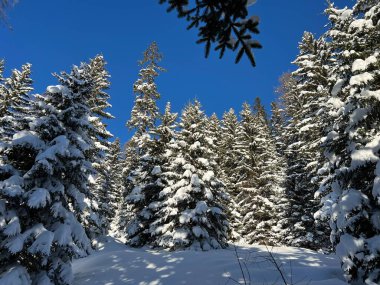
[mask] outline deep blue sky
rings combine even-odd
[[[297,54],[297,45],[305,29],[318,35],[322,33],[327,20],[323,13],[326,4],[324,0],[260,0],[250,8],[250,13],[261,17],[260,33],[257,37],[264,49],[255,51],[257,67],[253,69],[245,58],[236,66],[233,55],[228,54],[220,61],[215,53],[205,60],[203,46],[195,44],[196,31],[185,31],[186,23],[181,19],[177,19],[174,13],[167,14],[164,6],[159,5],[157,0],[102,1],[98,0],[43,0],[33,1],[21,0],[9,14],[10,22],[13,27],[13,32],[3,27],[0,30],[0,57],[6,60],[6,76],[12,68],[17,68],[27,61],[33,64],[33,76],[36,92],[40,93],[44,91],[47,85],[58,84],[50,73],[69,69],[72,64],[77,64],[101,52],[107,61],[112,83],[110,91],[112,108],[111,113],[117,118],[109,123],[109,130],[124,141],[129,136],[125,127],[133,102],[132,84],[137,78],[138,70],[137,61],[151,41],[156,41],[165,57],[161,65],[168,70],[157,80],[162,97],[159,106],[164,106],[166,101],[171,101],[174,111],[179,112],[188,101],[197,98],[202,104],[208,114],[215,112],[220,116],[232,106],[237,112],[244,101],[252,103],[256,96],[260,96],[267,108],[275,98],[274,88],[278,85],[278,78],[281,74],[294,68],[290,63]],[[352,5],[353,0],[335,0],[338,6]]]

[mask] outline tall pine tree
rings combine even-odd
[[[158,214],[162,200],[160,194],[164,187],[168,186],[168,182],[163,175],[163,166],[168,163],[167,150],[175,135],[175,131],[177,114],[171,113],[171,104],[167,103],[164,114],[161,117],[161,124],[157,127],[153,128],[151,133],[156,137],[150,142],[147,153],[139,169],[136,170],[139,176],[139,184],[135,184],[131,192],[127,197],[127,202],[131,205],[131,209],[133,216],[127,228],[127,236],[131,245],[136,246],[148,245],[155,246],[155,235],[154,230],[157,219],[162,217]]]
[[[379,52],[380,2],[371,0],[367,1],[359,0],[353,9],[338,9],[330,5],[327,11],[332,25],[328,33],[333,48],[335,63],[335,83],[331,91],[331,100],[333,107],[330,112],[331,118],[335,122],[332,128],[327,134],[324,144],[326,157],[329,161],[328,170],[329,175],[323,182],[321,189],[326,195],[324,199],[325,209],[330,217],[331,239],[342,262],[342,267],[348,281],[354,284],[378,284],[380,280],[380,204],[379,169],[380,129],[379,125],[380,107],[379,99],[380,89],[380,79],[379,75],[380,59]]]
[[[205,135],[206,119],[199,102],[195,100],[195,104],[189,104],[183,111],[179,125],[181,129],[176,137],[169,146],[167,153],[168,162],[164,166],[162,177],[167,181],[167,185],[159,194],[160,202],[156,204],[158,218],[152,225],[151,231],[154,236],[154,245],[173,249],[193,247],[197,249],[208,250],[212,248],[222,248],[226,247],[228,224],[223,204],[226,197],[224,193],[223,184],[216,176],[213,167],[215,163],[209,151],[210,147],[210,138]]]
[[[21,70],[14,69],[10,77],[5,79],[1,76],[0,85],[0,141],[9,141],[16,132],[24,129],[33,116],[33,100],[30,94],[32,90],[31,67],[30,63],[23,65]],[[0,71],[3,72],[4,66],[3,60],[0,64]]]
[[[241,189],[246,193],[247,198],[242,206],[243,210],[243,227],[241,233],[245,238],[248,243],[264,243],[273,245],[278,243],[276,236],[272,234],[272,228],[276,227],[277,223],[277,215],[273,215],[276,210],[277,200],[282,192],[281,184],[283,178],[279,155],[277,154],[276,149],[265,110],[261,103],[259,98],[256,98],[252,115],[252,122],[250,128],[252,132],[250,151],[252,175],[249,186]]]
[[[224,113],[221,123],[221,131],[222,133],[219,147],[220,167],[221,169],[220,174],[221,180],[225,183],[227,192],[229,196],[228,206],[227,208],[230,227],[230,231],[229,238],[233,241],[241,240],[242,238],[239,233],[239,231],[242,227],[242,218],[240,214],[239,199],[240,188],[237,185],[240,177],[237,172],[236,169],[239,163],[240,154],[237,150],[238,146],[238,135],[239,121],[233,109],[228,110],[230,111]]]
[[[0,167],[1,176],[0,189],[0,234],[2,242],[0,244],[1,283],[15,278],[26,284],[72,284],[73,279],[71,263],[74,256],[87,253],[92,249],[88,235],[91,226],[97,221],[96,215],[92,213],[90,204],[91,196],[88,185],[88,176],[94,172],[88,155],[93,152],[92,129],[90,118],[92,114],[89,103],[92,93],[93,82],[87,82],[80,79],[81,68],[74,66],[71,72],[58,75],[61,85],[49,86],[45,94],[37,96],[38,117],[29,124],[30,129],[16,133],[5,151],[6,158]]]
[[[154,159],[149,153],[149,148],[155,139],[151,136],[151,132],[154,127],[159,116],[159,110],[156,102],[160,97],[155,81],[160,72],[165,70],[158,64],[162,60],[162,56],[159,51],[157,44],[154,41],[143,54],[143,59],[138,63],[141,67],[138,80],[134,83],[133,90],[136,96],[130,119],[128,120],[127,125],[131,130],[136,130],[129,143],[128,156],[131,160],[128,169],[125,169],[125,184],[124,201],[120,211],[119,224],[120,231],[125,233],[128,240],[141,228],[137,225],[135,227],[135,218],[138,210],[134,210],[132,205],[134,200],[130,198],[146,182],[142,182],[149,176],[151,171],[155,165]],[[135,244],[132,239],[131,244]]]
[[[311,33],[305,32],[299,46],[300,53],[294,62],[298,68],[290,75],[295,83],[292,89],[285,93],[282,99],[284,103],[287,121],[284,130],[284,137],[287,145],[285,151],[287,162],[286,192],[289,200],[289,206],[287,211],[288,221],[283,224],[284,228],[283,235],[286,244],[314,249],[327,248],[329,243],[325,224],[315,222],[314,214],[318,209],[319,201],[313,197],[319,186],[317,172],[323,161],[320,146],[326,124],[321,115],[323,107],[327,103],[328,87],[328,79],[329,75],[327,62],[328,54],[325,41],[321,38],[317,41]]]

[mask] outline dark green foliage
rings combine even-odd
[[[221,59],[227,49],[231,50],[237,53],[235,61],[237,64],[245,53],[253,67],[256,65],[252,50],[255,48],[261,48],[260,43],[252,39],[252,35],[259,33],[258,27],[259,19],[255,16],[248,18],[247,0],[198,0],[194,2],[186,0],[159,0],[159,4],[168,3],[168,12],[176,10],[179,18],[184,18],[189,22],[188,29],[195,28],[199,29],[197,44],[205,43],[205,56],[208,57],[212,45],[216,44],[215,51],[219,51],[219,56]]]

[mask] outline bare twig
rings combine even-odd
[[[13,28],[9,25],[8,20],[7,14],[7,10],[13,7],[18,1],[19,0],[0,0],[0,22],[4,23],[9,29]]]
[[[234,247],[235,254],[240,268],[243,278],[244,282],[245,285],[250,285],[248,284],[247,284],[243,268],[241,264],[240,259],[238,254],[236,244]]]
[[[267,246],[266,244],[265,246],[267,251],[270,257],[269,261],[274,265],[276,269],[280,274],[281,278],[284,283],[284,285],[292,285],[287,282],[286,277],[285,277],[280,265],[278,264],[276,259],[275,258],[272,253]]]

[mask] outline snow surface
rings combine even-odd
[[[363,71],[367,69],[369,65],[374,64],[376,64],[377,60],[376,56],[378,56],[378,53],[375,53],[375,55],[372,55],[364,60],[360,59],[356,59],[353,64],[352,67],[352,72],[359,71]]]
[[[205,252],[188,250],[184,251],[161,251],[144,248],[139,249],[131,248],[109,237],[107,242],[99,243],[99,251],[85,258],[74,261],[73,266],[75,277],[74,285],[95,285],[99,284],[118,285],[124,284],[145,285],[151,285],[166,284],[170,285],[185,284],[214,285],[223,284],[238,284],[231,279],[237,280],[245,285],[235,253],[234,246],[231,246],[227,249],[213,250]],[[282,265],[283,270],[289,283],[300,285],[345,285],[338,258],[331,255],[326,255],[309,250],[289,247],[270,248],[278,263]],[[248,285],[271,284],[283,284],[272,263],[268,260],[269,254],[264,246],[240,246],[236,248],[244,269],[247,264],[252,283],[248,283],[248,272],[244,270]]]

